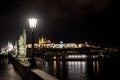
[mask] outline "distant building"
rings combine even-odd
[[[39,47],[42,47],[47,48],[49,46],[47,45],[51,46],[48,44],[51,44],[51,42],[52,41],[48,40],[42,36],[43,37],[39,39]]]
[[[39,38],[39,43],[38,44],[36,43],[34,44],[34,48],[80,48],[87,47],[91,47],[91,45],[86,42],[84,43],[65,43],[62,41],[59,42],[61,43],[52,43],[51,40],[49,40],[42,36],[42,38]],[[32,48],[32,44],[27,44],[27,48]]]

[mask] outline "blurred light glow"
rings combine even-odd
[[[13,49],[13,44],[10,42],[8,42],[8,51],[12,51]]]
[[[33,18],[29,18],[29,22],[30,28],[34,29],[35,27],[36,29],[37,19]]]

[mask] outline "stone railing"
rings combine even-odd
[[[58,80],[58,79],[51,75],[39,69],[30,69],[30,66],[26,63],[16,58],[13,57],[11,58],[14,69],[17,71],[23,80]]]

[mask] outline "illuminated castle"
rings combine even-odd
[[[48,40],[42,36],[43,37],[39,39],[39,43],[41,47],[45,47],[47,45],[45,44],[50,44],[51,42],[52,41]]]
[[[86,42],[84,43],[65,43],[62,41],[59,42],[61,43],[54,43],[42,36],[42,38],[39,38],[39,43],[37,44],[38,43],[34,44],[34,48],[78,48],[87,47],[91,47],[91,45]],[[27,48],[32,48],[32,45],[31,44],[27,44]]]

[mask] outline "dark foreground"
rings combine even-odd
[[[11,63],[11,62],[6,59],[7,60],[1,61],[0,62],[0,80],[22,80],[18,73],[15,71]]]

